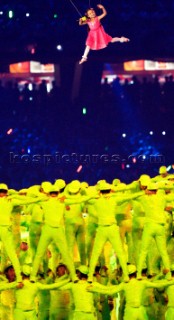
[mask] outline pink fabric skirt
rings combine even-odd
[[[112,37],[106,33],[103,27],[100,23],[98,19],[96,19],[95,23],[91,24],[91,22],[88,23],[90,30],[88,34],[87,40],[86,41],[86,45],[87,45],[93,50],[97,50],[105,48],[111,41],[112,39]]]

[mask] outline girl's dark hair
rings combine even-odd
[[[88,16],[88,11],[91,10],[95,10],[92,8],[88,8],[85,13],[85,15],[89,20],[90,18]]]
[[[89,20],[91,19],[88,17],[88,12],[89,10],[93,10],[93,8],[88,8],[85,13],[85,17]],[[90,30],[89,26],[87,24],[87,32],[91,31]]]

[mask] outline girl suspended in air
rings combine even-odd
[[[98,3],[97,7],[102,10],[102,14],[98,16],[96,14],[95,10],[92,8],[88,9],[86,13],[85,17],[80,18],[79,22],[79,26],[80,25],[88,24],[89,28],[88,36],[87,37],[86,41],[86,45],[84,53],[80,61],[79,60],[79,64],[81,64],[87,61],[87,58],[90,50],[97,50],[105,48],[109,43],[118,42],[126,42],[130,41],[128,38],[124,37],[112,37],[106,33],[103,27],[100,22],[101,19],[105,17],[107,13],[106,10],[103,5],[99,4]]]

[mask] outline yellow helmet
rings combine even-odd
[[[147,189],[150,190],[158,190],[159,187],[157,183],[152,182],[148,184]]]
[[[22,273],[26,275],[26,276],[30,276],[31,272],[31,266],[27,264],[24,264],[22,267]]]
[[[120,184],[121,180],[120,182],[120,179],[117,179],[117,178],[113,180],[112,183],[115,187],[116,186],[119,184]]]
[[[128,266],[128,273],[131,274],[135,273],[137,270],[135,265],[131,264],[129,265]]]
[[[71,182],[68,187],[68,192],[72,193],[76,193],[80,190],[81,186],[81,185],[80,181],[76,180],[75,180]]]
[[[65,188],[66,184],[66,182],[62,179],[59,179],[55,180],[55,181],[54,185],[58,186],[59,190]]]
[[[41,183],[41,188],[42,188],[44,192],[49,193],[51,188],[52,188],[52,186],[51,182],[47,181]]]
[[[102,182],[104,183],[100,183],[98,187],[100,191],[111,190],[112,187],[111,184],[110,184],[106,182]]]
[[[163,174],[167,173],[167,169],[166,166],[161,166],[159,169],[159,174]]]
[[[78,270],[82,273],[87,275],[89,271],[88,267],[85,265],[80,265],[77,270]]]
[[[4,190],[8,191],[8,186],[4,183],[0,183],[0,190]]]
[[[147,186],[150,182],[151,179],[149,175],[145,174],[142,174],[139,179],[139,183],[140,182],[142,186]]]
[[[86,182],[84,181],[82,182],[81,183],[81,188],[88,188],[89,186],[90,185]]]

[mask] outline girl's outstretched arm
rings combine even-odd
[[[99,4],[96,6],[104,12],[100,15],[98,17],[99,20],[103,18],[107,15],[107,12],[103,5]]]

